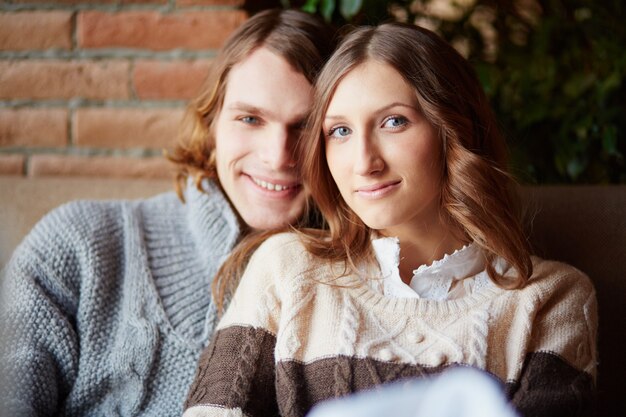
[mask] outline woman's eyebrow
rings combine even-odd
[[[393,102],[378,109],[374,111],[374,113],[378,113],[383,112],[395,107],[405,107],[415,111],[420,111],[413,105],[408,104],[401,102]],[[339,115],[327,115],[326,114],[325,119],[335,120],[333,119],[341,119],[345,118],[345,116]]]

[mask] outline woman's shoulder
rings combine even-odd
[[[531,349],[536,352],[554,353],[578,370],[584,370],[595,379],[595,347],[598,321],[596,293],[592,282],[587,275],[573,266],[561,262],[537,258],[533,258],[534,273],[522,293],[532,297],[521,297],[526,301],[532,301],[521,306],[534,310],[531,315],[533,322],[533,337]]]
[[[298,232],[282,232],[271,236],[261,244],[252,257],[251,263],[261,263],[284,271],[289,270],[293,270],[301,265],[307,265],[313,260],[306,247],[302,237]]]
[[[562,262],[533,257],[533,273],[526,286],[522,289],[522,293],[527,294],[538,303],[537,306],[552,306],[558,309],[579,310],[583,308],[592,308],[595,304],[596,295],[594,286],[591,279],[583,272],[571,265]]]
[[[576,288],[582,291],[589,292],[593,290],[593,284],[590,278],[584,272],[569,264],[558,261],[545,259],[535,256],[532,257],[533,267],[533,273],[529,281],[529,285],[556,287],[562,289],[566,287]]]
[[[260,245],[255,254],[260,256],[276,258],[297,260],[304,256],[308,258],[308,253],[301,233],[290,231],[288,232],[281,232],[270,236]]]

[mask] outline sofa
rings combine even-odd
[[[521,188],[520,193],[525,207],[530,237],[537,254],[543,257],[560,260],[574,265],[589,275],[596,286],[599,305],[599,334],[598,417],[626,416],[626,397],[622,393],[621,377],[626,375],[626,361],[621,355],[626,349],[626,186],[537,186]],[[0,265],[4,264],[17,244],[40,217],[55,206],[74,199],[125,199],[146,197],[173,188],[173,182],[160,180],[74,178],[42,178],[0,177]]]

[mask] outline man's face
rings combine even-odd
[[[312,103],[312,87],[304,76],[292,68],[284,59],[265,48],[259,48],[232,68],[227,79],[224,101],[214,126],[217,171],[219,180],[228,197],[244,221],[253,229],[272,229],[295,221],[303,214],[306,197],[301,180],[297,162],[294,158],[294,146],[299,137],[304,121]]]

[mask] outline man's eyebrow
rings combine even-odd
[[[225,108],[232,111],[238,111],[262,116],[267,117],[271,119],[275,119],[276,117],[273,112],[245,102],[238,101],[232,103]],[[289,123],[289,127],[297,127],[306,123],[308,113],[303,113],[295,116],[293,122]]]
[[[266,110],[254,105],[244,102],[238,101],[232,103],[226,107],[229,110],[242,111],[247,113],[263,115],[266,114],[272,114]]]

